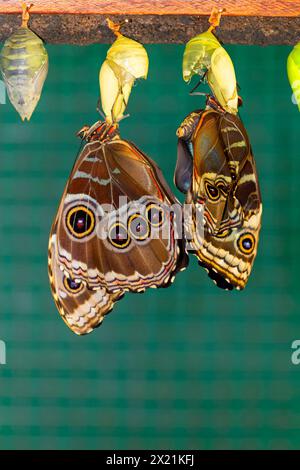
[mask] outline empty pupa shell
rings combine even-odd
[[[136,79],[142,78],[147,79],[149,61],[147,53],[144,47],[138,42],[119,34],[117,38],[108,51],[106,59],[101,67],[99,75],[100,91],[102,108],[107,120],[113,122],[117,122],[122,118],[128,102],[132,87]]]
[[[40,98],[42,88],[48,72],[48,55],[41,39],[26,26],[22,26],[6,40],[0,55],[0,68],[7,90],[8,95],[11,102],[23,120],[27,119],[29,120]]]
[[[207,71],[207,81],[215,97],[223,108],[230,113],[236,114],[238,109],[238,97],[235,70],[231,59],[229,55],[211,31],[206,32],[196,36],[189,41],[186,45],[183,58],[183,78],[187,83],[196,74],[202,77]]]
[[[212,32],[208,31],[192,38],[186,45],[183,57],[183,77],[184,81],[189,82],[195,74],[202,75],[210,67],[212,54],[218,48],[222,46]]]
[[[116,122],[121,119],[126,108],[134,81],[134,77],[128,76],[126,81],[121,82],[114,70],[114,63],[105,60],[102,65],[99,73],[100,89],[102,108],[107,120],[111,122]]]
[[[128,74],[132,75],[135,79],[142,78],[146,79],[148,72],[149,61],[147,53],[143,45],[136,41],[126,37],[120,34],[114,42],[110,48],[107,53],[107,59],[113,62],[120,67],[123,71],[125,75]]]
[[[288,77],[291,87],[293,91],[293,96],[300,112],[300,43],[298,43],[293,49],[289,55],[287,61],[287,69]]]

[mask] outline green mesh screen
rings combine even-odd
[[[299,144],[300,115],[293,104],[285,70],[288,47],[254,47],[236,46],[228,48],[234,60],[244,102],[241,115],[249,132],[258,166],[264,206],[263,226],[258,256],[246,291],[230,293],[217,289],[192,257],[189,269],[178,276],[171,288],[138,295],[128,295],[118,304],[99,330],[85,337],[77,337],[63,324],[52,300],[47,279],[47,247],[49,230],[65,183],[79,147],[75,132],[83,125],[97,121],[98,71],[107,47],[97,45],[88,47],[48,46],[50,69],[41,100],[30,123],[22,123],[10,103],[0,106],[0,280],[0,339],[6,342],[8,364],[0,366],[0,448],[113,449],[147,448],[256,449],[298,448],[300,444],[300,367],[291,364],[291,342],[300,337],[299,291],[300,171]],[[149,81],[139,83],[133,91],[128,109],[131,115],[121,126],[123,136],[132,140],[158,162],[171,185],[176,155],[176,128],[188,112],[201,106],[203,98],[190,96],[181,76],[182,46],[147,46],[150,58]]]

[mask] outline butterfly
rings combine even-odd
[[[60,314],[68,326],[77,334],[88,333],[101,324],[105,315],[112,310],[114,304],[127,292],[142,292],[148,288],[168,287],[178,271],[186,267],[188,260],[185,250],[184,241],[177,236],[177,223],[180,228],[181,209],[157,165],[131,142],[122,139],[119,133],[118,124],[98,121],[90,128],[86,126],[79,133],[85,143],[75,163],[66,186],[51,230],[49,242],[49,276],[53,296]]]
[[[219,287],[230,290],[234,288],[243,289],[247,283],[257,251],[262,213],[262,202],[254,158],[246,130],[238,116],[225,111],[213,97],[208,97],[206,109],[195,110],[187,116],[177,131],[178,139],[178,149],[174,180],[175,184],[180,191],[186,194],[184,217],[185,235],[189,242],[189,251],[196,254],[200,265],[207,269],[209,275]]]

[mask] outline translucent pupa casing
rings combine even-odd
[[[122,118],[128,102],[132,87],[136,79],[142,78],[147,79],[149,61],[147,53],[144,47],[138,42],[119,34],[117,38],[108,51],[107,56],[101,67],[99,75],[100,92],[102,108],[108,122],[117,122]]]
[[[0,54],[0,68],[6,87],[9,98],[11,102],[23,120],[29,120],[40,98],[44,82],[46,78],[48,70],[48,55],[41,39],[32,31],[26,26],[22,26],[6,40]]]
[[[287,69],[288,77],[291,87],[293,91],[294,98],[298,106],[300,112],[300,41],[292,50],[289,55],[287,61]]]
[[[235,70],[231,58],[212,32],[208,30],[206,32],[196,36],[189,41],[186,45],[183,58],[183,79],[188,83],[194,75],[200,75],[201,77],[206,73],[207,81],[216,99],[225,110],[236,115],[238,108],[238,97]]]

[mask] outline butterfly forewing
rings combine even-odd
[[[101,285],[112,291],[122,289],[136,291],[153,286],[159,287],[169,282],[172,272],[176,270],[181,251],[181,247],[175,238],[175,229],[170,208],[175,199],[170,199],[169,191],[155,164],[127,141],[115,140],[104,144],[94,142],[86,145],[71,175],[65,195],[60,204],[58,224],[58,260],[74,277],[78,277],[88,282],[93,287]],[[156,228],[149,220],[149,209],[160,211],[162,219]]]

